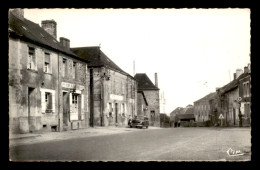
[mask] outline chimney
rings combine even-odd
[[[16,9],[12,9],[11,12],[17,17],[22,20],[24,20],[24,9],[18,8],[14,8]]]
[[[243,75],[243,70],[241,69],[236,69],[236,78],[238,78],[242,73]]]
[[[244,73],[248,73],[249,70],[247,66],[245,66],[244,69]]]
[[[157,73],[155,73],[155,86],[158,87],[158,82]]]
[[[56,39],[57,37],[57,30],[56,26],[57,28],[57,23],[53,20],[45,20],[41,22],[42,28]]]
[[[70,49],[70,40],[66,38],[62,37],[60,37],[60,42],[62,46],[68,49]]]
[[[234,81],[237,77],[236,76],[236,73],[234,73],[233,75],[234,77]]]

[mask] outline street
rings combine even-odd
[[[160,161],[238,161],[247,161],[251,160],[251,128],[215,128],[171,128],[151,129],[140,129],[132,132],[116,134],[69,139],[57,141],[50,141],[42,143],[14,146],[10,148],[10,159],[13,161],[53,161],[57,160],[62,161],[72,160],[79,161]],[[244,154],[245,155],[234,156],[230,156],[226,153],[230,148]]]

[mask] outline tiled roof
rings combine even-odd
[[[160,89],[156,87],[145,73],[138,73],[133,77],[137,80],[138,84],[138,90],[158,90]]]
[[[183,113],[184,108],[180,107],[177,107],[177,108],[170,113],[170,114],[174,114]]]
[[[195,119],[195,118],[194,114],[178,114],[176,115],[177,119]]]
[[[132,77],[132,76],[127,73],[124,71],[118,66],[109,58],[102,52],[98,46],[94,46],[92,47],[83,47],[71,48],[71,52],[72,50],[76,55],[85,60],[89,61],[88,67],[100,67],[105,66]]]
[[[251,74],[247,72],[248,73],[245,73],[241,74],[238,78],[232,81],[226,85],[219,89],[220,94],[223,94],[232,90],[237,87],[238,87],[239,81],[241,79]]]
[[[50,48],[74,57],[79,59],[77,56],[68,49],[65,47],[64,47],[52,36],[41,27],[37,24],[28,20],[25,18],[22,20],[14,15],[12,12],[9,12],[9,31],[10,35],[18,36],[18,37],[22,39],[31,41],[34,43],[35,43],[46,46]]]
[[[189,107],[184,109],[184,114],[193,114],[194,110],[194,108],[193,107]]]
[[[202,101],[208,101],[214,98],[217,94],[217,92],[213,92],[211,93],[196,101],[194,103]]]

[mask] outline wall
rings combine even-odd
[[[159,90],[144,90],[144,94],[146,98],[148,104],[148,108],[147,113],[149,120],[151,126],[155,126],[159,127],[160,125],[160,106],[159,101],[160,103],[159,98]],[[152,118],[151,115],[151,111],[155,110],[153,111],[155,111],[155,118]]]
[[[210,106],[209,101],[197,101],[199,102],[194,102],[194,113],[195,119],[197,122],[201,122],[205,121],[210,120],[209,113],[210,115],[210,108],[211,110]]]
[[[137,93],[137,104],[138,102],[137,109],[137,115],[143,116],[147,116],[147,112],[146,108],[148,108],[148,106],[146,104],[142,93]]]
[[[238,116],[239,112],[238,108],[239,108],[236,102],[234,102],[235,99],[236,101],[239,96],[239,89],[237,88],[233,90],[227,93],[226,92],[227,105],[226,105],[227,107],[226,111],[224,115],[225,124],[228,126],[238,125],[239,123],[239,118]]]

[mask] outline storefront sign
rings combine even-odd
[[[67,88],[75,88],[76,85],[74,84],[63,82],[61,84],[62,87]]]
[[[123,96],[120,95],[110,94],[110,98],[111,100],[115,100],[122,101],[123,100]]]
[[[80,90],[84,90],[84,86],[80,85],[76,85],[71,83],[63,82],[62,81],[61,86],[64,88],[74,89],[73,88]]]

